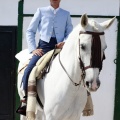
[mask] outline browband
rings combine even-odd
[[[79,35],[80,34],[86,34],[99,35],[104,35],[104,32],[97,32],[99,33],[95,32],[87,31],[83,32],[85,31],[80,31]]]

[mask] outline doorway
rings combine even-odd
[[[0,120],[14,120],[15,106],[15,100],[16,88],[15,90],[16,82],[16,63],[15,59],[17,38],[17,26],[0,26]]]

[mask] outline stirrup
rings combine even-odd
[[[26,103],[26,98],[25,100],[21,100],[21,104],[20,105],[16,111],[16,113],[26,116],[26,105],[25,105],[21,107],[22,103]],[[25,97],[24,96],[24,98],[25,98]]]
[[[16,113],[26,116],[26,105],[21,107],[20,105],[16,111]]]

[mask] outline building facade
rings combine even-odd
[[[78,0],[75,1],[71,0],[61,0],[61,7],[69,11],[71,15],[72,21],[74,27],[80,22],[80,18],[82,14],[87,13],[90,19],[94,19],[100,22],[104,21],[113,17],[116,16],[116,19],[112,26],[107,30],[105,32],[106,39],[107,45],[108,46],[105,52],[106,56],[106,59],[103,64],[103,69],[100,74],[101,86],[97,92],[92,94],[93,101],[94,105],[94,116],[88,117],[81,117],[81,120],[116,120],[120,119],[120,86],[119,88],[120,82],[120,68],[117,66],[120,66],[120,35],[117,33],[120,33],[120,9],[119,11],[120,4],[120,0],[115,0],[117,1],[111,0],[82,0],[84,1]],[[0,33],[1,39],[0,41],[2,45],[0,49],[1,56],[4,48],[3,46],[7,47],[6,46],[6,42],[10,45],[10,44],[11,43],[7,42],[9,39],[12,42],[10,50],[9,49],[11,56],[9,57],[13,57],[16,53],[22,50],[27,48],[26,38],[25,36],[26,30],[28,26],[33,15],[37,9],[39,7],[48,6],[49,4],[49,0],[33,0],[35,1],[29,0],[22,0],[18,1],[14,0],[10,1],[9,0],[5,0],[1,2],[0,3]],[[5,54],[5,60],[7,59],[8,61],[1,61],[3,63],[4,62],[10,65],[15,67],[10,67],[10,74],[5,68],[5,67],[9,67],[7,65],[4,67],[2,63],[0,67],[5,71],[5,69],[7,74],[3,75],[1,70],[0,78],[2,79],[6,79],[2,85],[1,83],[0,91],[5,90],[4,94],[0,92],[3,95],[8,94],[6,95],[9,97],[5,97],[0,103],[4,102],[9,103],[8,105],[8,109],[6,109],[7,106],[3,105],[5,109],[3,113],[1,108],[0,111],[0,119],[11,120],[16,119],[14,120],[19,119],[19,116],[15,114],[15,111],[16,107],[12,107],[19,103],[19,98],[17,94],[16,86],[17,78],[13,78],[16,74],[17,62],[14,57],[11,61],[9,61],[8,59]],[[7,81],[8,86],[9,89],[5,89],[4,84],[5,86]],[[36,38],[36,42],[39,38],[38,34]],[[3,39],[6,39],[5,43],[3,44]],[[12,94],[13,99],[8,95]],[[4,78],[4,76],[6,76],[9,75],[9,77]],[[6,54],[9,54],[8,50],[7,52],[6,50]],[[16,66],[13,65],[15,64]]]

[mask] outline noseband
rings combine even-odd
[[[102,69],[102,63],[105,58],[105,54],[103,52],[103,56],[101,60],[101,44],[100,35],[104,35],[104,32],[98,32],[100,33],[88,31],[82,32],[84,31],[80,31],[79,35],[80,34],[88,34],[92,35],[92,39],[91,40],[92,44],[91,49],[91,56],[90,65],[88,66],[84,66],[84,62],[83,64],[80,54],[80,46],[79,49],[79,55],[80,65],[81,69],[85,71],[86,70],[90,68],[99,68],[99,71],[103,70]],[[80,39],[79,41],[79,46],[80,44]]]

